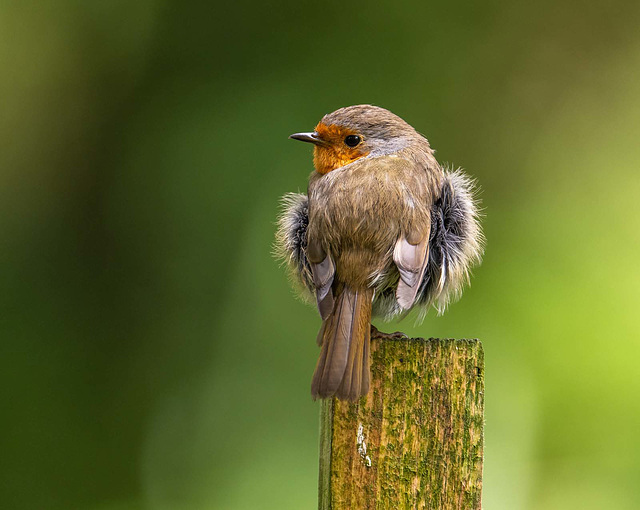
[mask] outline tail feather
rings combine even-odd
[[[364,345],[369,343],[370,327],[369,332],[359,341],[355,339],[352,344],[350,353],[354,354],[350,357],[350,361],[337,394],[339,397],[354,401],[368,392],[368,384],[366,388],[362,385],[363,379],[363,372],[369,369],[369,360],[364,358]]]
[[[363,346],[362,367],[361,391],[364,394],[368,393],[370,384],[370,342],[371,328],[369,323],[366,329],[366,333],[365,341]],[[370,318],[369,321],[370,324]]]
[[[362,352],[361,346],[363,342],[361,338],[352,338],[350,343],[349,356],[345,372],[337,392],[352,400],[352,385],[357,384],[359,388],[359,382],[362,364],[360,360],[362,356]]]
[[[352,332],[354,319],[354,308],[351,298],[354,296],[344,293],[342,298],[339,302],[334,313],[334,319],[325,330],[326,334],[323,340],[323,352],[327,352],[321,377],[319,390],[321,394],[333,395],[339,387],[347,367]]]
[[[324,335],[326,327],[328,321],[323,319],[321,327],[318,333],[316,338],[316,342],[319,347],[322,347],[323,343]]]
[[[318,337],[318,342],[322,347],[312,382],[312,395],[314,399],[334,396],[346,400],[356,400],[369,391],[369,355],[371,304],[374,292],[370,289],[354,291],[345,286],[337,296],[333,312],[324,322]]]

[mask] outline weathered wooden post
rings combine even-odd
[[[323,510],[378,509],[481,510],[483,451],[484,365],[482,346],[478,340],[422,339],[373,340],[371,347],[372,362],[371,389],[367,397],[354,404],[328,399],[321,402],[320,435],[319,509]]]

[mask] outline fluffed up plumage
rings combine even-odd
[[[414,307],[422,321],[431,306],[435,307],[438,314],[442,314],[448,305],[460,297],[464,287],[469,281],[472,268],[481,262],[484,246],[484,238],[479,221],[480,213],[475,182],[459,169],[452,171],[445,171],[439,195],[431,207],[431,228],[428,251],[428,262],[417,293]],[[312,302],[314,298],[315,289],[309,263],[306,256],[308,217],[308,196],[298,193],[287,193],[282,200],[282,209],[279,217],[275,248],[276,257],[287,265],[291,279],[299,290],[303,299]],[[397,303],[396,290],[400,274],[396,273],[379,279],[373,303],[373,315],[388,320],[402,314],[405,310]]]
[[[369,105],[359,105],[340,109],[325,116],[311,133],[296,133],[290,138],[314,144],[314,170],[310,177],[307,195],[285,194],[276,237],[276,254],[288,265],[291,276],[306,297],[314,299],[323,322],[317,338],[321,351],[312,382],[312,397],[317,398],[335,397],[353,401],[366,394],[369,387],[369,356],[372,314],[388,320],[417,308],[422,318],[433,304],[441,313],[450,301],[458,297],[469,277],[470,267],[480,262],[483,243],[473,182],[460,171],[447,171],[439,165],[426,138],[399,117],[384,109]]]

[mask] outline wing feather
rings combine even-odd
[[[393,258],[400,274],[400,278],[396,292],[396,298],[400,307],[406,310],[412,307],[414,303],[424,275],[427,264],[429,253],[429,231],[418,237],[414,232],[410,238],[422,238],[417,244],[412,244],[404,236],[399,238],[394,249]]]
[[[309,261],[314,285],[316,293],[316,299],[319,312],[324,321],[334,309],[334,300],[332,288],[335,274],[335,265],[331,256],[319,243],[309,240],[307,248],[307,257]]]

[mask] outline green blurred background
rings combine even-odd
[[[286,139],[291,132],[311,129],[323,114],[342,106],[368,102],[391,109],[428,136],[440,161],[462,166],[481,182],[488,245],[485,258],[464,298],[439,319],[431,312],[423,325],[396,324],[412,336],[480,337],[486,353],[485,509],[640,509],[639,245],[640,239],[640,4],[635,0],[602,2],[540,1],[350,3],[346,2],[50,1],[0,3],[0,315],[1,353],[0,507],[10,509],[164,510],[313,508],[316,503],[318,406],[309,399],[309,383],[316,359],[317,312],[293,298],[284,273],[270,256],[279,195],[305,189],[311,166],[310,148]]]

